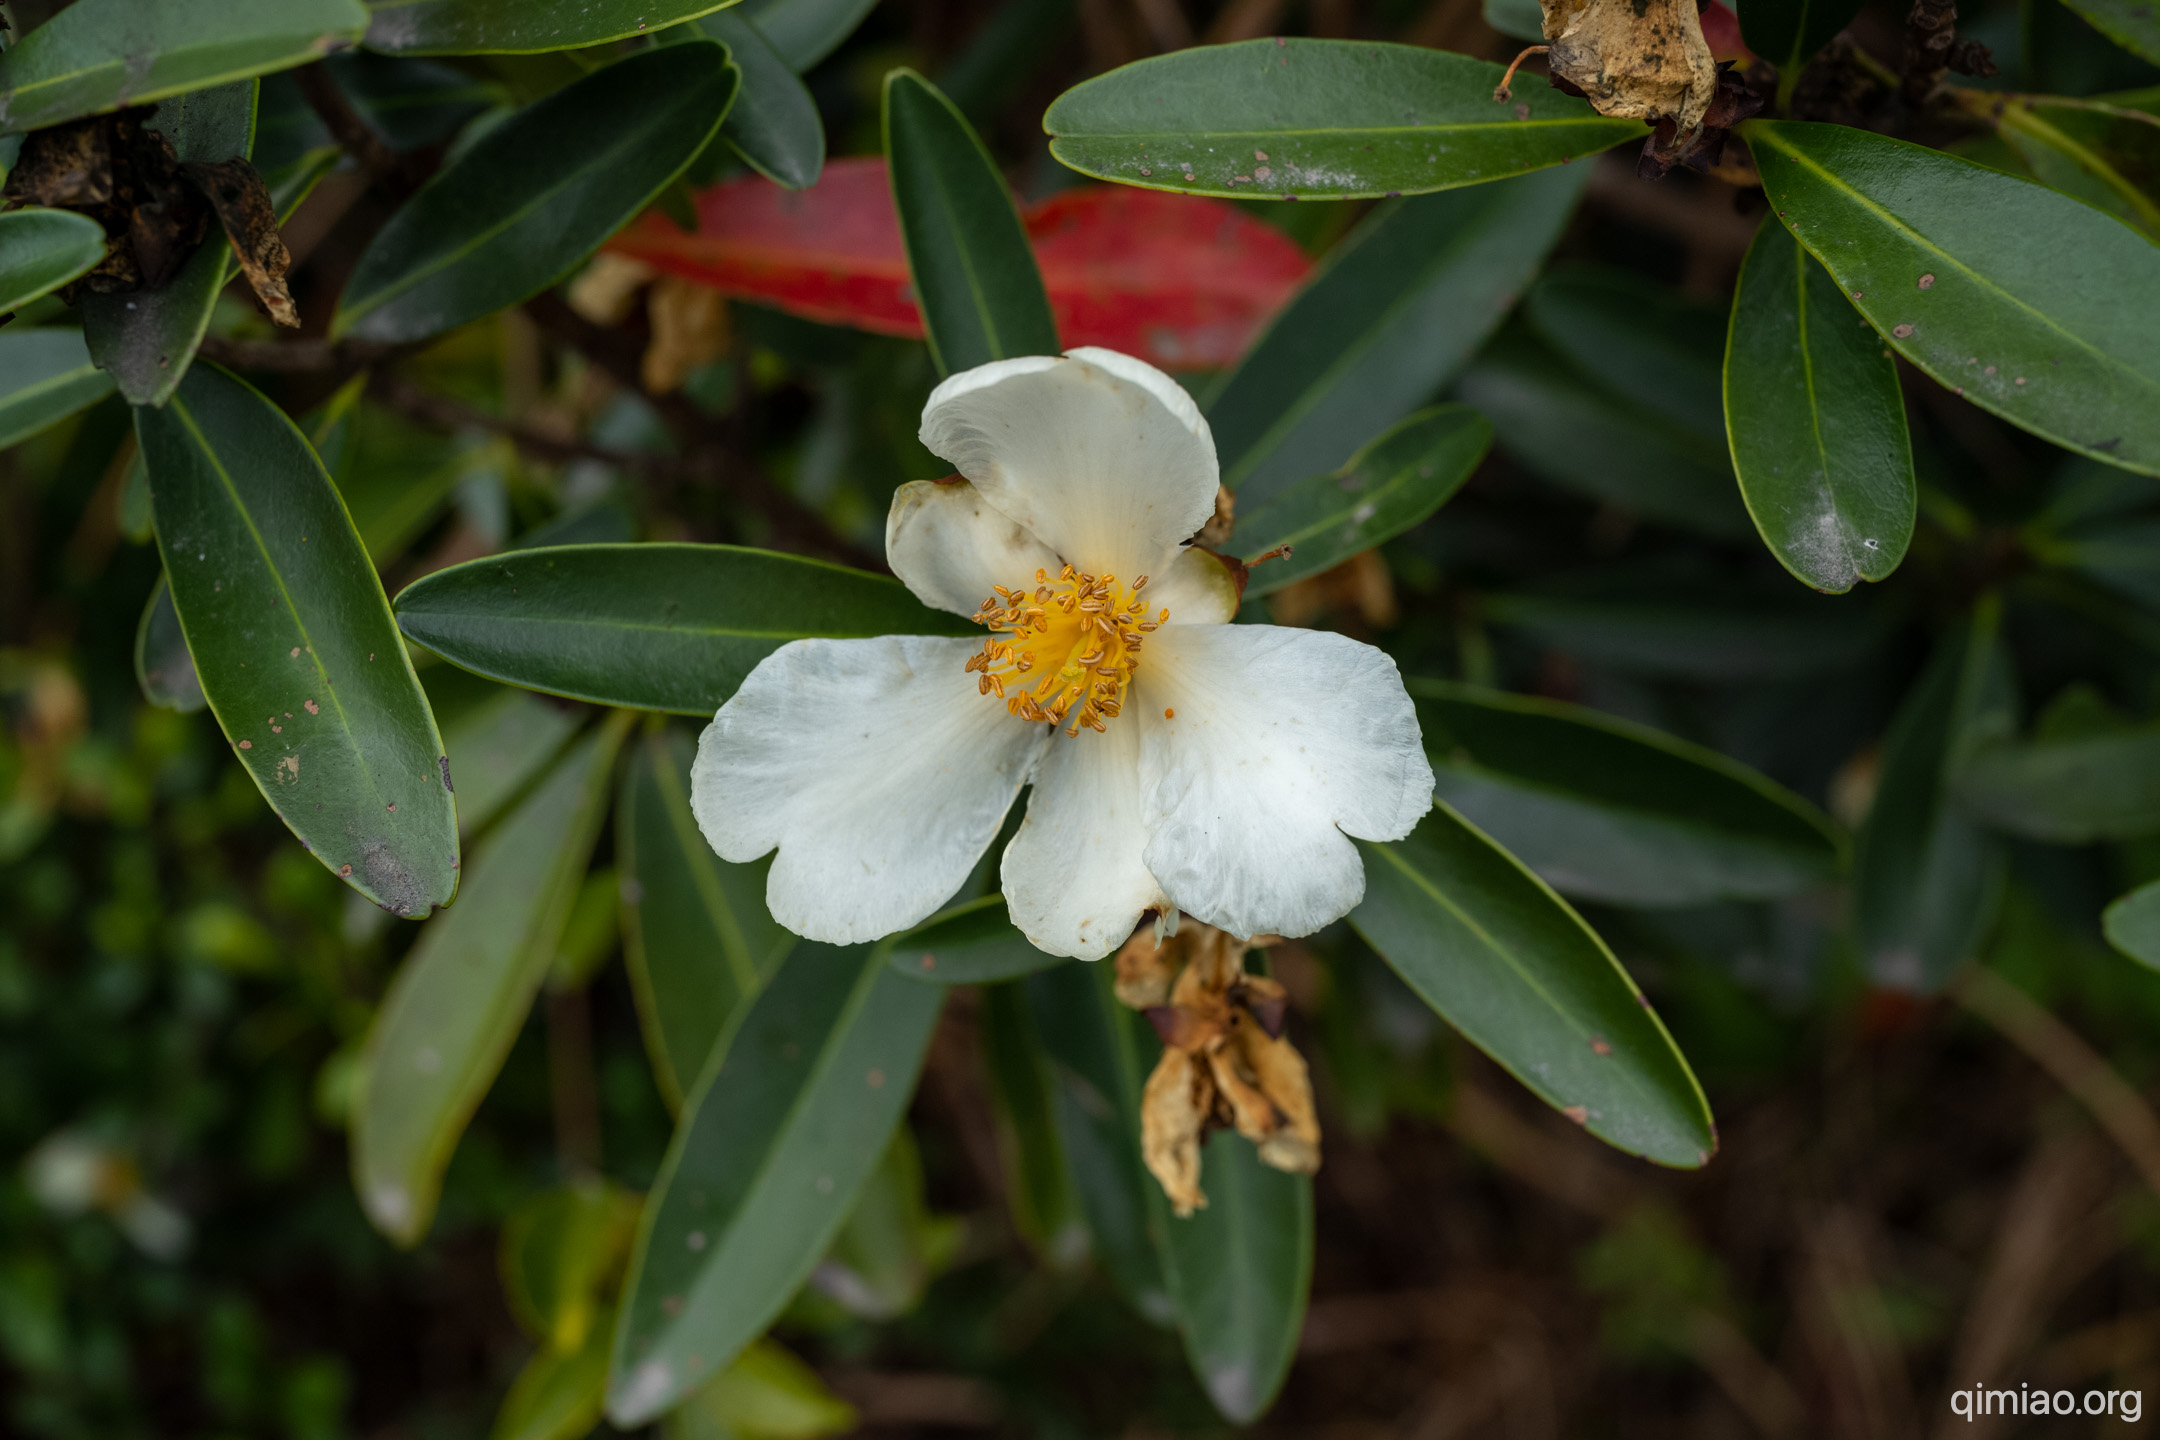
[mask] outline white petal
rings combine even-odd
[[[705,730],[693,770],[692,805],[706,839],[725,860],[744,863],[779,848],[768,878],[767,904],[775,920],[800,935],[838,945],[872,940],[923,920],[953,895],[993,838],[1046,740],[1048,727],[1016,721],[996,700],[981,695],[963,665],[978,643],[964,638],[889,636],[867,639],[795,641],[763,660]]]
[[[1153,576],[1142,594],[1152,612],[1167,608],[1171,625],[1228,623],[1236,615],[1243,593],[1233,562],[1197,546],[1182,550],[1164,574]]]
[[[1377,841],[1405,837],[1431,805],[1433,781],[1413,707],[1392,660],[1381,651],[1332,633],[1267,626],[1166,627],[1151,637],[1126,716],[1143,724],[1142,790],[1151,833],[1143,860],[1181,910],[1235,934],[1307,935],[1347,913],[1363,896],[1361,859],[1346,835]]]
[[[1140,815],[1140,728],[1114,719],[1102,735],[1085,730],[1075,737],[1056,735],[1038,763],[1024,822],[1004,853],[1000,877],[1012,921],[1038,949],[1093,961],[1113,951],[1128,938],[1145,909],[1165,906],[1161,888],[1141,860],[1146,837]]]
[[[1107,351],[1082,349],[1067,357],[1028,357],[996,362],[951,377],[936,388],[925,409],[919,438],[929,449],[954,464],[988,500],[1081,570],[1126,580],[1165,569],[1174,547],[1195,533],[1213,514],[1218,475],[1213,439],[1197,408],[1175,381],[1145,363]]]
[[[1012,589],[1032,582],[1039,568],[1054,576],[1062,565],[1055,553],[1034,538],[1024,527],[989,503],[969,481],[954,481],[910,481],[895,492],[888,518],[885,549],[894,572],[922,602],[933,607],[972,617],[998,584]]]

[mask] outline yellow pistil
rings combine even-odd
[[[980,693],[1003,699],[1010,714],[1026,720],[1068,724],[1067,736],[1076,736],[1082,726],[1102,733],[1106,720],[1119,715],[1145,638],[1169,616],[1166,608],[1150,618],[1139,596],[1149,577],[1141,576],[1127,589],[1113,575],[1091,576],[1066,565],[1055,579],[1039,568],[1032,590],[998,587],[973,618],[995,632],[966,664],[967,673],[977,673]]]

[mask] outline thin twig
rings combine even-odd
[[[358,162],[364,171],[394,197],[401,200],[417,189],[421,179],[405,159],[397,154],[352,106],[323,62],[318,62],[300,67],[292,72],[305,100],[323,122],[335,142]]]
[[[252,340],[206,335],[199,352],[213,361],[233,368],[273,374],[353,373],[363,368],[397,358],[413,347],[350,340],[332,341],[321,339],[283,340]]]

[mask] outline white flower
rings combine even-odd
[[[1213,514],[1218,462],[1206,421],[1174,380],[1117,352],[1086,349],[988,364],[945,380],[927,402],[920,439],[966,478],[907,483],[895,494],[886,535],[891,568],[922,602],[987,623],[989,640],[911,636],[793,641],[763,660],[704,732],[693,775],[693,810],[721,857],[743,863],[777,849],[766,896],[774,919],[803,936],[838,944],[871,940],[922,921],[955,893],[990,844],[1023,784],[1033,783],[1026,819],[1001,858],[1011,921],[1044,951],[1094,960],[1119,948],[1146,910],[1175,908],[1238,936],[1307,934],[1346,914],[1363,896],[1363,864],[1350,838],[1401,839],[1430,807],[1434,781],[1397,668],[1383,652],[1332,633],[1229,623],[1240,602],[1242,567],[1186,543]]]

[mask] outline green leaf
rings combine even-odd
[[[2063,0],[2067,6],[2124,49],[2153,64],[2160,64],[2160,16],[2146,0]]]
[[[1441,798],[1556,889],[1570,895],[1628,905],[1699,905],[1722,899],[1764,899],[1797,893],[1833,881],[1842,863],[1842,841],[1831,821],[1798,797],[1717,752],[1585,707],[1433,680],[1411,679],[1409,684]]]
[[[358,40],[368,16],[359,0],[77,0],[0,54],[0,134],[29,131],[87,115],[142,104],[315,61]]]
[[[91,218],[71,211],[31,208],[0,214],[0,313],[10,312],[60,288],[89,271],[106,257],[103,226]]]
[[[1485,23],[1504,36],[1529,44],[1544,43],[1543,12],[1538,0],[1483,0],[1481,10]]]
[[[1015,1229],[1037,1255],[1054,1268],[1070,1269],[1087,1255],[1088,1235],[1078,1195],[1057,1136],[1052,1073],[1020,985],[1002,982],[983,989],[980,1034],[1003,1165],[1006,1201]]]
[[[2059,99],[2054,97],[1986,95],[1984,116],[2038,180],[2121,218],[2151,236],[2160,236],[2160,122],[2154,114],[2092,100]]]
[[[2102,921],[2105,937],[2116,949],[2151,968],[2160,969],[2160,880],[2145,885],[2116,900],[2103,912]]]
[[[743,0],[742,15],[756,24],[774,48],[798,74],[806,72],[843,43],[875,6],[877,0]]]
[[[430,921],[389,987],[366,1041],[364,1082],[352,1126],[352,1173],[363,1207],[376,1227],[402,1246],[418,1243],[432,1222],[444,1170],[467,1122],[496,1077],[552,961],[604,813],[611,764],[630,717],[619,714],[586,736],[505,820],[477,853],[457,904]]]
[[[912,1135],[904,1124],[895,1131],[882,1159],[862,1186],[845,1223],[815,1270],[806,1297],[856,1319],[885,1323],[913,1313],[922,1305],[931,1281],[951,1263],[961,1238],[963,1222],[956,1217],[935,1215],[928,1204],[920,1155]]]
[[[661,1094],[677,1110],[727,1024],[782,961],[797,938],[772,920],[763,900],[770,858],[744,865],[722,861],[706,842],[691,811],[689,778],[695,748],[679,730],[648,731],[632,751],[617,810],[616,848],[622,875],[625,953],[648,1050]]]
[[[832,1394],[816,1371],[775,1342],[765,1338],[755,1342],[662,1421],[662,1440],[807,1440],[850,1432],[858,1427],[855,1409]]]
[[[1622,269],[1569,263],[1555,267],[1540,278],[1524,301],[1523,314],[1531,329],[1586,377],[1629,404],[1712,441],[1721,443],[1726,432],[1719,391],[1719,369],[1727,327],[1726,309],[1685,299],[1672,288]]]
[[[1765,218],[1743,264],[1733,307],[1724,371],[1725,411],[1731,455],[1744,500],[1766,545],[1795,578],[1829,593],[1844,593],[1860,580],[1881,581],[1897,568],[1909,544],[1917,510],[1917,485],[1895,363],[1837,285],[1774,218]]]
[[[1269,1408],[1287,1376],[1303,1323],[1313,1257],[1313,1206],[1311,1177],[1278,1172],[1261,1162],[1253,1145],[1231,1131],[1216,1131],[1204,1148],[1201,1171],[1209,1204],[1188,1218],[1162,1220],[1166,1264],[1188,1360],[1217,1410],[1234,1424],[1250,1424]]]
[[[1227,483],[1248,503],[1261,502],[1292,483],[1343,464],[1374,437],[1432,399],[1493,332],[1537,270],[1572,212],[1591,169],[1587,165],[1462,193],[1390,203],[1369,216],[1271,324],[1205,406]]]
[[[112,378],[95,366],[79,329],[11,327],[0,329],[0,449],[10,447],[100,400],[114,389]]]
[[[1248,563],[1280,546],[1291,546],[1291,554],[1255,569],[1245,591],[1248,598],[1261,596],[1328,569],[1359,552],[1378,545],[1420,524],[1459,489],[1488,451],[1493,433],[1489,421],[1470,408],[1451,404],[1414,414],[1371,442],[1340,469],[1295,483],[1238,519],[1233,535],[1234,551]]]
[[[407,587],[395,600],[399,624],[412,639],[468,670],[526,688],[624,707],[710,717],[762,658],[792,639],[815,637],[974,633],[965,620],[923,607],[896,581],[818,561],[726,545],[619,544],[546,548],[495,556],[438,571]]]
[[[152,704],[183,713],[193,713],[205,707],[205,697],[182,631],[166,577],[161,574],[138,625],[134,655],[136,675],[143,695]]]
[[[584,1440],[599,1421],[607,1377],[609,1335],[612,1325],[595,1325],[578,1348],[566,1352],[545,1347],[528,1360],[512,1384],[498,1412],[489,1440]],[[601,1320],[613,1321],[612,1309]]]
[[[897,68],[886,76],[883,107],[885,146],[894,198],[929,346],[941,376],[957,373],[996,360],[1028,355],[1055,355],[1061,348],[1041,276],[1004,179],[966,119],[937,88],[911,70]]]
[[[950,908],[889,942],[889,962],[900,973],[912,979],[941,985],[988,984],[1009,980],[1065,962],[1064,958],[1037,949],[1010,923],[1003,895],[994,893]]]
[[[400,55],[519,54],[581,48],[644,35],[722,8],[735,0],[368,0],[369,17],[364,42],[369,50]]]
[[[2066,845],[2133,839],[2160,832],[2160,725],[2136,725],[2112,711],[2089,692],[2073,689],[2043,716],[2029,741],[1979,744],[1957,760],[1949,782],[1957,803],[1995,827],[2029,839]]]
[[[697,41],[653,48],[593,73],[502,120],[435,174],[377,234],[357,263],[332,327],[335,335],[391,343],[422,339],[521,302],[556,283],[654,198],[714,136],[735,95],[741,74],[716,43]]]
[[[1788,93],[1808,61],[1853,20],[1860,7],[1859,0],[1736,0],[1735,7],[1746,46],[1778,69],[1781,92]]]
[[[84,334],[96,363],[110,374],[131,405],[163,406],[185,377],[204,336],[233,259],[225,234],[213,217],[199,249],[164,286],[130,293],[84,295],[82,303]],[[178,97],[161,105],[150,126],[166,134],[182,163],[248,158],[252,150],[259,81],[249,79]]]
[[[643,1424],[674,1405],[753,1342],[787,1303],[835,1237],[905,1109],[944,998],[941,989],[911,984],[893,972],[878,949],[800,942],[715,1048],[682,1116],[646,1209],[615,1344],[607,1415],[621,1429]]]
[[[1350,917],[1357,930],[1428,1004],[1544,1101],[1613,1146],[1665,1165],[1691,1169],[1706,1163],[1718,1144],[1706,1100],[1672,1039],[1603,940],[1534,874],[1440,801],[1408,839],[1388,845],[1359,842],[1366,864],[1367,896]]]
[[[454,800],[444,774],[446,752],[368,557],[317,457],[296,428],[264,397],[217,366],[196,366],[164,409],[139,408],[134,416],[152,487],[157,533],[175,605],[207,702],[267,801],[316,858],[377,904],[413,919],[449,902],[457,886],[458,849]]]
[[[2115,219],[2056,191],[1935,151],[1841,125],[1751,121],[1742,127],[1779,216],[1894,348],[1921,371],[1983,409],[2062,446],[2141,473],[2160,474],[2160,332],[2135,298],[2160,293],[2160,247]]]
[[[804,189],[816,182],[824,164],[826,138],[815,100],[786,61],[766,39],[755,24],[736,10],[706,16],[699,24],[705,34],[725,44],[742,77],[740,93],[728,112],[720,131],[722,139],[755,170],[789,189]]]
[[[1559,593],[1516,592],[1483,597],[1480,610],[1492,622],[1523,631],[1543,644],[1623,672],[1710,683],[1790,679],[1851,667],[1864,659],[1882,640],[1883,622],[1876,612],[1812,597],[1793,604],[1766,604],[1726,586],[1682,587],[1668,593],[1632,594],[1621,588],[1581,586]]]
[[[531,1338],[563,1355],[580,1349],[595,1330],[611,1330],[612,1315],[604,1311],[603,1298],[617,1274],[633,1240],[643,1198],[607,1181],[595,1179],[547,1190],[520,1205],[503,1223],[498,1260],[505,1297],[512,1315]]]
[[[559,754],[583,718],[579,713],[527,693],[505,690],[443,728],[444,745],[455,790],[460,834],[467,839],[484,831],[505,805],[517,797],[548,762]]]
[[[1397,44],[1280,38],[1192,48],[1127,65],[1064,92],[1043,117],[1054,157],[1081,173],[1125,184],[1219,196],[1370,199],[1479,184],[1578,159],[1648,133],[1640,122],[1601,118],[1587,102],[1538,84],[1519,85],[1508,102],[1493,99],[1505,67],[1445,51]]]
[[[2008,734],[2015,691],[1996,633],[2000,606],[1989,599],[1968,623],[1939,643],[1927,667],[1899,705],[1883,744],[1880,778],[1868,817],[1856,836],[1851,926],[1861,961],[1878,984],[1913,991],[1937,990],[1981,942],[2000,902],[2007,857],[2000,842],[1949,801],[1949,779],[1959,762],[1976,747]]]

